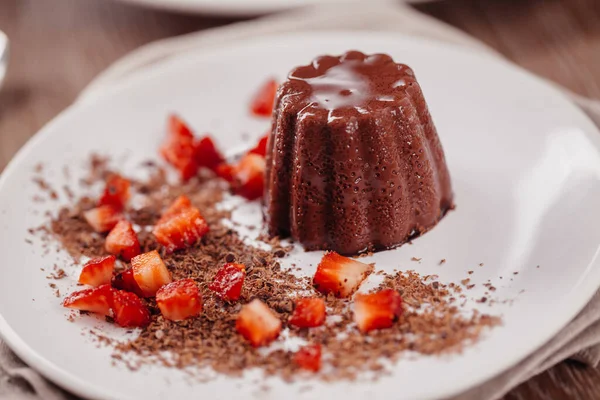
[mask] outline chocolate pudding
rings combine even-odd
[[[354,50],[339,57],[321,56],[310,64],[294,69],[278,91],[271,134],[268,142],[264,214],[269,235],[291,237],[302,244],[307,250],[328,249],[347,255],[393,248],[431,229],[453,205],[451,183],[442,147],[420,87],[413,72],[408,66],[395,63],[389,56],[382,54],[366,55]]]

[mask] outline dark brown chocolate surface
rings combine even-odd
[[[389,56],[380,54],[368,56],[354,50],[339,57],[325,56],[315,59],[312,64],[294,69],[278,91],[272,131],[267,150],[267,169],[264,211],[269,235],[291,236],[309,249],[329,249],[348,254],[392,248],[432,228],[452,205],[452,190],[443,151],[421,90],[411,68],[394,62]]]

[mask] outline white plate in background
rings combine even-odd
[[[159,9],[191,14],[203,14],[233,17],[245,17],[256,16],[289,10],[305,6],[324,4],[341,5],[348,4],[348,0],[121,0],[121,1],[137,5]],[[379,2],[393,3],[397,0],[368,0],[372,3]],[[426,2],[432,0],[404,0],[409,3],[417,3]]]

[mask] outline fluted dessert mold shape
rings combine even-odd
[[[307,250],[331,250],[347,255],[393,248],[431,229],[453,206],[453,193],[443,150],[421,89],[411,68],[394,62],[387,54],[366,55],[357,51],[351,51],[339,56],[320,56],[308,65],[295,68],[278,90],[266,158],[267,166],[263,210],[268,233],[273,236],[291,237]]]

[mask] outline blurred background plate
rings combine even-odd
[[[302,6],[315,5],[327,3],[332,4],[336,4],[348,3],[348,0],[119,0],[125,2],[160,9],[193,14],[205,14],[238,17],[244,17],[257,16],[297,8]],[[403,0],[369,0],[372,2],[394,2]],[[403,1],[414,3],[431,1],[429,0],[405,0]]]

